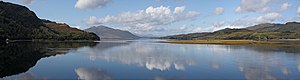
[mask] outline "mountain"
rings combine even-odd
[[[12,40],[100,40],[100,38],[94,34],[77,29],[69,27],[67,24],[63,24],[57,23],[51,21],[39,19],[34,12],[29,10],[27,7],[16,4],[0,1],[0,41],[3,41],[7,39]]]
[[[96,26],[89,28],[84,31],[91,32],[92,32],[96,34],[103,39],[136,39],[141,38],[133,34],[128,31],[125,31],[111,28],[104,26],[99,26],[95,27]]]
[[[259,40],[278,39],[300,39],[300,23],[296,22],[289,22],[285,24],[269,24],[271,23],[264,24],[260,24],[253,26],[251,26],[246,28],[238,29],[232,29],[228,28],[221,30],[213,32],[205,33],[198,33],[184,34],[161,37],[163,39],[178,39],[183,40],[202,39],[215,39],[234,40]]]
[[[281,24],[273,24],[267,23],[265,24],[260,24],[253,26],[247,27],[246,29],[255,31],[260,32],[265,32],[270,31],[268,32],[272,31],[275,31],[281,28],[279,27],[283,25]]]
[[[269,23],[265,24],[261,24],[253,26],[246,28],[246,29],[255,31],[260,32],[292,32],[299,33],[300,31],[300,23],[296,22],[289,22],[285,24],[271,24]]]

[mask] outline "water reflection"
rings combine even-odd
[[[300,63],[298,66],[298,70],[300,73]]]
[[[253,45],[246,45],[242,46],[230,46],[231,49],[246,49],[255,51],[261,53],[271,53],[278,52],[293,53],[300,53],[300,46],[296,46],[280,45],[255,45],[257,46]],[[228,45],[227,47],[229,47]]]
[[[82,67],[75,70],[75,71],[77,75],[78,75],[80,80],[112,80],[112,78],[106,73],[102,70],[101,69],[93,68],[86,68]]]
[[[246,79],[249,80],[267,80],[288,79],[299,79],[299,72],[297,72],[297,65],[300,61],[300,50],[300,46],[220,46],[223,48],[231,49],[237,51],[242,51],[240,52],[231,52],[236,55],[235,58],[238,65],[240,69],[240,71],[244,73]]]
[[[216,69],[228,69],[228,66],[232,66],[237,63],[236,69],[245,74],[244,75],[245,79],[249,80],[278,79],[299,79],[300,77],[296,76],[299,72],[294,71],[299,71],[300,55],[297,53],[300,53],[299,46],[262,46],[228,45],[178,45],[168,44],[142,43],[136,42],[134,43],[101,43],[94,47],[86,49],[83,53],[98,59],[103,60],[110,62],[120,62],[123,64],[127,64],[145,67],[146,68],[151,71],[153,70],[168,71],[172,68],[176,70],[185,71],[187,66],[193,66],[202,65],[206,63],[200,60],[204,60],[210,62],[211,68]],[[111,46],[108,48],[100,48],[105,46]],[[165,79],[160,77],[154,79]],[[209,58],[204,58],[203,56],[207,57]],[[202,57],[204,59],[198,59]]]
[[[31,80],[42,79],[40,78],[36,78],[36,77],[33,73],[27,72],[26,73],[22,73],[18,75],[8,77],[4,77],[3,80]]]
[[[146,67],[148,70],[152,70],[156,69],[162,71],[168,70],[172,67],[173,67],[177,70],[185,70],[185,65],[193,65],[195,62],[194,57],[192,56],[187,55],[183,54],[178,54],[172,50],[168,50],[170,46],[166,45],[155,45],[138,43],[127,43],[129,42],[122,43],[118,43],[102,42],[104,43],[100,43],[96,46],[95,47],[86,49],[83,53],[88,55],[91,59],[92,56],[91,60],[95,60],[97,58],[111,62],[120,62],[124,64],[129,64]],[[190,58],[185,58],[188,57]]]
[[[2,79],[51,79],[55,78],[60,79],[80,79],[93,80],[102,79],[106,80],[117,79],[152,79],[156,80],[189,79],[236,79],[259,80],[272,79],[270,80],[285,79],[300,79],[300,55],[299,46],[271,46],[261,45],[257,46],[243,45],[211,45],[179,44],[156,43],[144,41],[143,42],[135,41],[105,41],[107,42],[93,43],[28,43],[2,44],[0,48],[0,59],[4,62],[0,62],[0,72]],[[33,66],[35,66],[33,69],[27,70]],[[53,56],[58,54],[63,56]],[[49,64],[53,62],[58,64]],[[57,73],[62,71],[60,70],[65,70],[61,73]],[[40,61],[37,66],[37,61]],[[46,59],[43,57],[50,57]]]
[[[6,77],[0,78],[0,80],[48,80],[48,78],[39,76],[40,75],[30,72],[24,72],[26,73],[21,73],[17,75],[8,76]]]
[[[131,43],[123,42],[103,42],[99,43],[95,46],[81,49],[77,50],[78,52],[76,53],[84,53],[88,56],[90,60],[95,61],[97,59],[98,53],[103,52],[103,51],[108,50],[115,47],[121,46],[125,46],[130,44]]]
[[[0,78],[28,71],[28,69],[29,69],[34,66],[37,62],[39,60],[44,57],[54,56],[60,54],[64,54],[70,50],[74,48],[76,48],[84,46],[93,46],[97,44],[95,43],[70,43],[72,42],[64,43],[37,43],[27,42],[23,42],[21,43],[14,43],[4,44],[0,44]],[[31,73],[24,73],[26,74],[21,74],[27,76]],[[23,77],[26,78],[31,78],[29,77]]]
[[[45,54],[44,56],[45,51],[40,49],[40,47],[36,46],[38,44],[29,44],[26,43],[22,44],[1,44],[0,48],[0,57],[1,61],[0,66],[0,77],[8,76],[11,75],[27,71],[29,68],[34,66],[39,59],[46,56]]]

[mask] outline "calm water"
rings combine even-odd
[[[35,43],[31,42],[0,44],[0,79],[8,80],[15,79],[84,79],[89,80],[102,79],[106,80],[129,79],[165,80],[180,79],[247,79],[251,80],[268,79],[300,79],[300,46],[261,46],[239,45],[215,45],[193,44],[178,44],[158,43],[153,40],[137,40],[133,41],[105,41],[97,43]]]

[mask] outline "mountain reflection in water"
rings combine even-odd
[[[0,51],[0,59],[3,60],[0,67],[2,79],[16,79],[20,78],[37,79],[81,79],[92,80],[103,79],[107,80],[116,79],[152,79],[156,80],[167,79],[236,79],[259,80],[269,79],[273,80],[278,79],[300,79],[300,50],[300,46],[283,46],[253,45],[215,45],[193,44],[179,44],[157,43],[154,41],[142,41],[139,40],[135,41],[111,41],[95,43],[46,43],[25,43],[3,44]],[[58,54],[65,54],[61,56],[54,56]],[[10,62],[19,63],[24,63],[22,64],[14,64]],[[50,57],[42,60],[40,59],[46,57]],[[18,66],[20,66],[25,69],[20,69]],[[53,62],[57,64],[49,64]]]
[[[71,42],[61,43],[63,42],[57,43],[39,43],[27,42],[24,42],[20,43],[11,43],[7,44],[3,43],[0,44],[0,77],[3,77],[20,73],[25,72],[30,68],[34,66],[35,66],[36,62],[42,58],[47,57],[54,56],[60,54],[64,54],[70,50],[85,46],[94,46],[97,44],[95,43],[77,43]],[[30,74],[28,73],[24,74],[26,75]]]

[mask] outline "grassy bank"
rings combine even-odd
[[[232,45],[247,45],[251,44],[256,45],[267,45],[265,44],[270,45],[295,45],[300,46],[300,42],[287,42],[271,41],[264,41],[248,40],[169,40],[163,43],[169,43],[184,44],[217,44]]]

